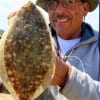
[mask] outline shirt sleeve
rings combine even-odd
[[[94,80],[87,74],[78,70],[74,67],[72,67],[72,70],[69,80],[61,91],[61,92],[64,96],[70,100],[100,100],[100,82],[98,82]]]

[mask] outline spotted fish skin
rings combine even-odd
[[[4,34],[7,34],[2,37],[3,38],[4,36],[4,39],[1,39],[3,46],[1,51],[3,51],[3,56],[1,56],[3,60],[3,65],[2,63],[1,67],[5,67],[3,69],[6,75],[5,76],[1,75],[5,85],[8,89],[11,94],[13,94],[15,99],[18,100],[33,100],[42,93],[49,84],[54,72],[55,68],[55,56],[52,39],[48,28],[44,18],[43,19],[43,15],[41,13],[32,2],[29,2],[23,6],[15,17],[12,22],[12,24]]]

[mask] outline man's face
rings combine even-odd
[[[84,8],[84,4],[79,0],[73,0],[76,2],[71,2],[72,1],[70,0],[69,0],[70,2],[66,2],[67,0],[50,0],[50,4],[48,4],[48,10],[50,22],[52,26],[58,35],[65,39],[72,39],[77,37],[79,36],[77,36],[81,28],[82,20],[83,20],[83,16],[84,16],[88,13],[86,12],[85,12]]]

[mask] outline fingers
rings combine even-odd
[[[8,18],[9,21],[12,17],[14,17],[18,12],[19,11],[14,11],[10,13],[9,14],[7,18]]]
[[[51,85],[64,85],[67,75],[68,71],[69,68],[63,60],[64,59],[62,59],[58,57],[56,59],[56,67],[54,76],[51,82]]]
[[[16,16],[19,11],[20,10],[15,10],[17,11],[13,11],[9,13],[7,17],[8,21],[8,23],[9,25],[11,21],[12,23],[13,18]]]
[[[17,15],[18,11],[17,9],[16,11],[14,11],[8,14],[10,15],[7,16],[8,22],[9,25],[13,20],[13,18]]]

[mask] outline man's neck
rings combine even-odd
[[[65,40],[72,40],[80,37],[81,35],[81,29],[76,32],[71,34],[72,35],[65,35],[67,34],[63,35],[65,34],[61,35],[57,34],[58,36]]]

